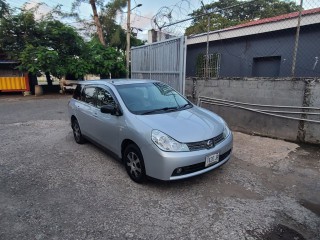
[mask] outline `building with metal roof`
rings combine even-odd
[[[269,18],[256,20],[212,32],[193,35],[188,37],[187,44],[186,77],[204,76],[204,66],[199,59],[203,58],[206,53],[206,47],[207,39],[209,39],[209,73],[210,77],[286,77],[291,76],[293,54],[295,46],[299,12],[291,13]],[[320,8],[305,10],[301,12],[300,30],[298,39],[297,58],[295,74],[296,77],[320,77],[320,43]]]

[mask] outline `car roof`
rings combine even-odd
[[[159,81],[148,79],[103,79],[99,80],[93,80],[79,81],[79,84],[88,85],[102,84],[105,85],[111,84],[116,86],[121,85],[135,84],[140,83],[144,83],[157,82]]]

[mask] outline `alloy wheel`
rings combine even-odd
[[[127,165],[129,169],[130,174],[136,178],[139,178],[142,172],[142,169],[140,160],[138,156],[133,152],[129,152],[127,155]]]

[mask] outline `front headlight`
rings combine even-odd
[[[226,138],[226,136],[227,138],[230,133],[231,132],[227,125],[224,126],[223,135],[224,140]]]
[[[189,149],[187,145],[182,143],[180,143],[175,140],[169,136],[162,132],[158,130],[153,130],[152,133],[152,140],[158,148],[159,147],[161,150],[166,151],[170,151],[174,152],[181,151],[189,151]]]

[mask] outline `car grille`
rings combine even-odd
[[[199,171],[200,171],[206,168],[205,166],[205,162],[201,162],[201,163],[191,165],[183,167],[182,166],[182,171],[179,173],[177,173],[177,169],[174,170],[172,174],[172,176],[178,176],[187,174],[192,173]],[[233,149],[231,149],[226,152],[220,155],[219,158],[219,162],[216,163],[216,164],[226,159],[230,154],[232,150]],[[215,165],[212,165],[209,167],[213,166]]]
[[[202,141],[197,142],[187,143],[186,144],[188,147],[190,151],[194,151],[206,149],[210,149],[212,148],[219,143],[224,139],[223,137],[223,133],[222,133],[217,136],[211,139],[209,139]],[[207,144],[210,140],[212,141],[212,145],[208,146]]]

